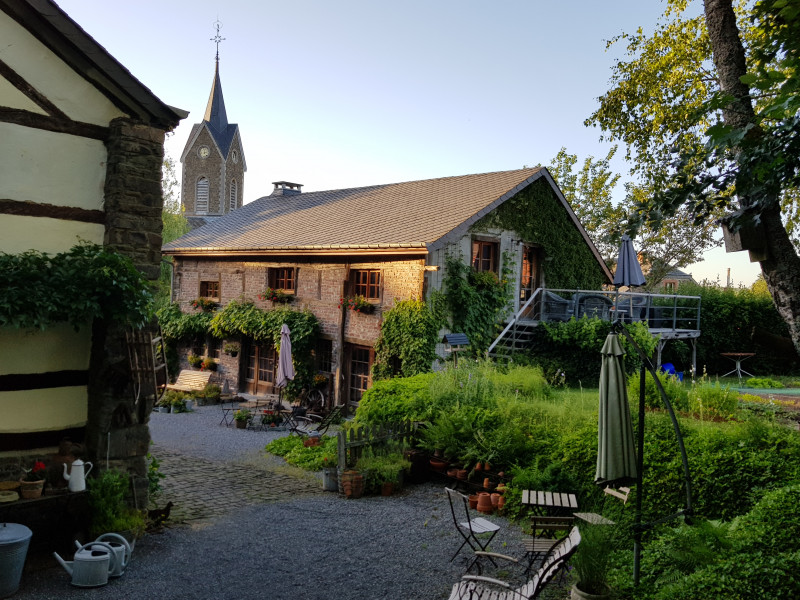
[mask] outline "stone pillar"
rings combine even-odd
[[[108,154],[107,173],[104,192],[106,218],[105,245],[131,258],[135,266],[150,280],[157,280],[160,270],[163,197],[161,183],[165,131],[120,118],[112,121],[106,143]],[[136,413],[124,328],[95,320],[93,327],[92,352],[90,362],[88,392],[88,418],[86,440],[88,459],[103,469],[107,465],[129,473],[134,484],[134,497],[130,500],[139,508],[147,508],[146,456],[150,440],[147,414],[141,422]]]

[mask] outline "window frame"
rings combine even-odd
[[[381,269],[352,269],[350,278],[353,295],[361,296],[370,301],[376,301],[380,302],[382,298],[382,289],[383,281]],[[377,281],[370,281],[374,275]]]
[[[205,298],[218,302],[221,300],[221,285],[219,279],[200,279],[199,286],[198,297]],[[216,291],[216,295],[209,295],[209,288],[213,289],[210,291]]]
[[[238,205],[238,186],[237,181],[235,178],[230,181],[229,200],[229,211],[232,211],[236,209]]]
[[[202,176],[197,179],[195,189],[195,214],[208,214],[210,209],[210,181],[206,176]],[[201,208],[200,204],[201,192],[201,184],[205,183],[205,189],[204,208]]]
[[[499,262],[500,244],[498,240],[494,239],[488,239],[472,238],[471,267],[478,272],[483,272],[490,271],[499,276]],[[491,257],[484,257],[484,248],[489,248],[491,251]]]
[[[289,293],[296,293],[297,287],[297,282],[298,268],[294,266],[284,266],[282,267],[270,267],[268,273],[268,283],[269,287]],[[281,272],[291,271],[291,276],[290,278],[285,275],[281,276]],[[286,284],[289,279],[291,280],[291,287],[287,287]]]

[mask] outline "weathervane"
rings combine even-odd
[[[220,36],[220,28],[222,27],[222,23],[217,19],[213,24],[216,29],[216,35],[210,40],[215,42],[216,46],[216,62],[219,63],[219,43],[225,40],[225,38]]]

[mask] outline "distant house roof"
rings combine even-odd
[[[684,281],[690,281],[694,282],[692,275],[685,272],[681,270],[676,268],[668,272],[661,281],[673,280]]]
[[[257,254],[267,252],[312,252],[316,253],[389,252],[428,253],[465,234],[471,225],[536,180],[543,178],[549,182],[605,272],[610,276],[601,257],[545,168],[529,168],[518,170],[460,176],[349,189],[265,196],[238,209],[165,245],[163,249],[166,254]]]
[[[165,104],[160,100],[52,1],[48,0],[0,0],[0,9],[19,23],[62,60],[93,85],[121,110],[144,123],[166,130],[174,128],[188,113]]]

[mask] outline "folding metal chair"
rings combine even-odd
[[[449,488],[445,488],[448,495],[452,517],[457,530],[464,540],[450,560],[451,563],[467,544],[473,551],[485,551],[491,541],[499,530],[499,526],[482,517],[470,519],[468,497],[460,492]],[[456,513],[457,504],[462,504],[466,521],[460,521]],[[468,565],[466,571],[469,571],[478,559],[477,554]],[[489,534],[488,538],[483,539],[476,537],[482,534]],[[490,556],[490,561],[496,565]]]
[[[574,517],[533,516],[532,521],[532,533],[530,538],[524,541],[525,550],[529,560],[528,571],[530,571],[538,558],[546,558],[550,553],[560,542],[559,533],[566,533],[572,528],[574,521]]]

